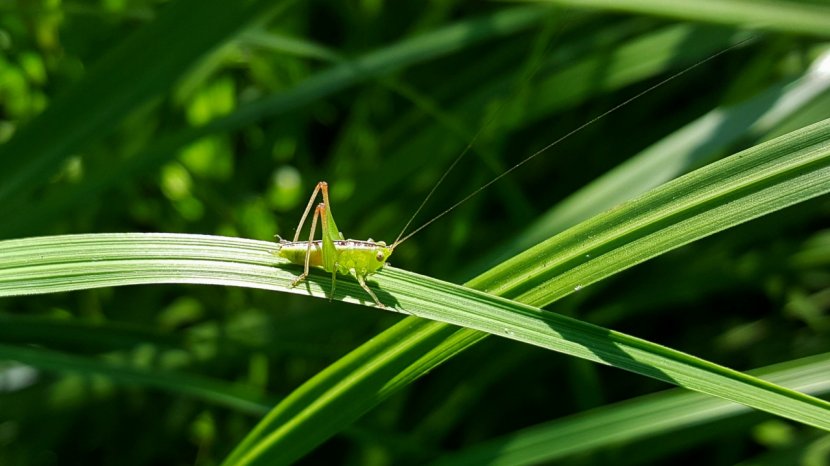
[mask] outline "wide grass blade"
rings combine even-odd
[[[381,299],[402,311],[476,329],[629,370],[734,401],[830,430],[830,404],[759,380],[646,341],[456,285],[392,268],[377,276]],[[0,296],[146,283],[202,283],[252,287],[302,293],[306,291],[289,287],[297,267],[273,267],[285,263],[273,255],[274,243],[222,237],[164,234],[99,234],[35,238],[0,242]],[[316,376],[271,413],[253,438],[262,442],[250,450],[246,441],[240,449],[242,465],[255,458],[294,459],[309,448],[303,437],[335,433],[368,406],[353,399],[371,394],[375,402],[479,338],[478,332],[455,333],[451,327],[421,319],[407,319]],[[353,301],[365,299],[357,283],[343,280],[335,298]],[[314,295],[324,297],[329,278],[326,274],[314,273],[307,289]],[[384,390],[379,393],[364,390],[382,383]],[[270,453],[262,458],[254,453],[262,450]],[[274,422],[283,427],[271,432]],[[385,354],[383,364],[375,359]],[[23,360],[27,355],[10,357]]]

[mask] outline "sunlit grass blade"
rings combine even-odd
[[[145,0],[113,1],[43,0],[0,4],[0,465],[38,464],[64,457],[81,464],[284,464],[575,463],[653,464],[691,455],[701,464],[790,464],[823,460],[830,441],[830,313],[830,187],[830,119],[830,100],[824,56],[830,42],[823,0],[619,0],[509,0],[505,2],[349,2]],[[305,249],[274,238],[308,237],[313,212],[298,226],[311,189],[320,179],[329,182],[330,206],[345,239],[393,241],[417,230],[385,260],[350,241],[340,245],[357,267],[349,277],[316,268],[301,282]],[[341,237],[326,214],[325,238]],[[534,229],[548,212],[557,220]]]
[[[814,425],[830,428],[827,404],[762,382],[681,353],[628,336],[444,282],[390,268],[377,276],[380,300],[417,315],[499,335],[644,374]],[[643,250],[619,241],[619,236],[610,235],[612,249],[587,261],[597,270],[606,272],[630,267],[639,256],[622,252],[633,250],[655,253],[654,244],[667,250],[690,241],[690,235],[704,236],[738,223],[830,190],[828,179],[830,122],[825,121],[698,170],[641,198],[562,234],[568,239],[575,229],[588,238],[603,238],[618,228],[627,232],[633,224],[639,227],[622,238],[638,242],[637,231],[655,235],[657,228],[647,228],[647,219],[669,232]],[[275,244],[236,239],[204,236],[119,234],[35,238],[0,242],[0,296],[144,283],[203,283],[254,287],[301,293],[303,289],[286,287],[294,278],[294,272],[272,267],[280,262],[272,254]],[[297,393],[328,392],[316,405],[292,404],[293,396],[274,412],[299,410],[301,419],[329,419],[331,430],[291,420],[291,429],[269,433],[250,453],[252,458],[271,458],[274,451],[289,453],[282,442],[290,439],[292,459],[345,425],[358,414],[382,398],[376,390],[346,390],[361,385],[383,389],[392,379],[402,382],[413,379],[428,370],[421,353],[396,354],[395,340],[381,336],[374,341],[389,347],[381,351],[356,350],[341,363],[348,368],[350,358],[361,367],[372,366],[381,374],[356,371],[346,383],[342,381],[343,368],[336,365],[313,379]],[[433,323],[421,333],[413,332],[412,347],[418,347],[420,338],[455,338],[453,345],[433,349],[439,362],[479,338],[475,333],[457,333]],[[335,298],[359,302],[366,297],[355,283],[343,281]],[[323,296],[330,277],[315,273],[308,287],[312,294]],[[530,256],[529,265],[559,263],[532,250],[513,260],[520,262]],[[708,219],[701,227],[683,230],[677,224],[717,212],[718,219]],[[518,269],[525,280],[546,276],[548,267]],[[354,407],[341,417],[333,415],[346,403]],[[411,330],[421,324],[407,320],[397,326]],[[550,293],[522,297],[548,301]],[[618,221],[621,210],[637,222]],[[567,248],[547,254],[572,254]],[[562,240],[557,236],[539,247]],[[513,275],[506,275],[515,283],[523,283]],[[727,189],[733,181],[741,189]],[[264,457],[252,452],[270,452]]]
[[[661,186],[640,197],[584,222],[501,264],[473,280],[471,284],[477,288],[524,302],[545,305],[574,292],[596,281],[662,253],[735,225],[830,191],[830,119],[751,148],[697,170]]]
[[[472,328],[628,370],[741,403],[819,427],[830,429],[830,403],[778,387],[659,345],[477,291],[391,268],[376,276],[380,299],[400,310],[431,319]],[[156,283],[200,283],[252,287],[324,296],[330,278],[327,274],[313,273],[307,290],[289,287],[297,267],[273,267],[285,263],[272,255],[275,244],[234,238],[165,234],[102,234],[34,238],[0,242],[0,296],[64,291],[107,286]],[[354,389],[379,384],[390,391],[479,338],[476,332],[453,334],[450,328],[437,323],[408,319],[319,374],[264,420],[266,434],[253,449],[244,448],[239,455],[241,465],[259,459],[273,460],[276,451],[285,459],[302,454],[310,445],[304,438],[311,435],[312,442],[343,428],[348,421],[382,397],[376,392]],[[354,301],[366,299],[356,282],[343,280],[334,298]],[[292,415],[290,422],[279,422],[283,427],[272,432],[273,418],[286,411]],[[368,396],[368,400],[356,401],[354,395]],[[438,344],[449,337],[451,345]],[[384,364],[374,360],[384,354]],[[342,405],[353,405],[340,414]],[[301,420],[317,419],[309,425]],[[327,420],[325,429],[320,423]]]
[[[230,3],[219,0],[179,0],[167,6],[158,17],[112,49],[95,64],[83,78],[59,97],[41,114],[25,126],[8,142],[0,147],[0,202],[7,204],[20,198],[60,168],[62,160],[94,138],[103,136],[128,114],[142,104],[164,92],[196,61],[251,21],[260,20],[279,3],[265,0],[250,0]]]
[[[389,381],[414,380],[429,370],[416,356],[400,352],[386,337],[418,324],[413,318],[409,318],[356,350],[298,389],[298,393],[317,392],[327,387],[330,391],[323,406],[303,410],[305,400],[300,395],[290,396],[269,415],[243,444],[239,446],[227,464],[235,464],[248,450],[254,458],[274,458],[284,448],[300,450],[296,455],[282,458],[295,458],[319,443],[336,431],[334,416],[341,418],[341,427],[349,424],[349,415],[358,416],[390,393]],[[830,121],[825,121],[734,156],[686,176],[668,188],[662,187],[655,191],[666,195],[658,203],[648,195],[640,200],[629,203],[623,212],[627,215],[648,213],[647,206],[653,209],[677,205],[675,195],[706,202],[686,212],[688,218],[703,215],[717,207],[708,194],[718,191],[718,178],[728,183],[744,169],[742,174],[767,189],[754,191],[746,187],[734,193],[744,196],[743,203],[734,198],[726,202],[733,210],[732,225],[779,209],[799,200],[805,200],[830,190],[830,175],[827,168],[830,163]],[[508,272],[527,272],[523,279],[530,280],[546,274],[558,255],[566,252],[546,247],[544,256],[532,250],[516,257],[514,268],[499,267],[472,282],[472,286],[494,286],[513,277]],[[695,230],[677,229],[674,225],[683,219],[679,216],[667,219],[656,216],[657,226],[668,230],[662,235],[664,252],[689,241],[687,234],[695,232],[701,237],[723,229],[724,216]],[[429,338],[444,338],[452,342],[435,348],[442,357],[435,360],[434,366],[485,336],[466,329],[458,330],[443,326],[429,328]],[[610,273],[632,266],[639,261],[622,253],[632,246],[624,242],[616,242],[604,255],[585,258],[580,256],[581,261],[591,259],[595,268]],[[367,375],[349,380],[352,390],[345,390],[337,376],[341,366],[365,360],[379,372],[389,365],[397,367],[398,373],[389,379]],[[582,238],[591,239],[604,228],[614,232],[618,221],[604,220],[622,215],[618,209],[592,219],[595,230],[580,230]],[[519,298],[533,304],[542,304],[552,301],[548,293],[528,294]],[[781,168],[812,159],[802,170],[773,170],[777,157],[782,157]],[[512,338],[517,337],[509,327],[494,326],[489,331]],[[462,325],[473,327],[459,312],[445,316]],[[327,419],[330,432],[319,429],[310,432],[316,425],[315,419]],[[291,430],[279,430],[279,423],[291,423],[293,431],[302,433],[301,437],[294,437]],[[294,418],[282,419],[282,413],[298,411]],[[782,197],[772,196],[772,203],[764,194],[777,193]],[[699,181],[696,186],[688,186],[689,178]],[[787,189],[776,191],[777,186],[791,189],[787,198]],[[262,438],[263,432],[271,432],[272,437]],[[542,245],[557,241],[556,237]]]
[[[618,445],[681,429],[715,423],[752,412],[747,407],[679,389],[674,389],[665,392],[633,399],[524,429],[515,433],[480,444],[440,458],[434,464],[443,465],[508,464],[512,465],[539,464],[613,445]],[[754,375],[774,383],[803,392],[818,395],[830,392],[830,354],[823,354],[749,372]]]
[[[778,0],[697,0],[693,2],[682,0],[539,0],[543,2],[578,8],[591,8],[661,16],[688,21],[701,21],[752,28],[757,28],[827,37],[830,33],[830,8],[817,4],[812,5],[802,2]]]

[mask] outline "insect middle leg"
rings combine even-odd
[[[295,279],[290,286],[293,288],[307,278],[309,274],[311,250],[313,246],[314,235],[317,225],[318,219],[322,214],[325,207],[321,202],[316,208],[313,215],[304,263],[304,272]],[[305,213],[300,223],[301,226],[305,218]],[[316,188],[314,194],[312,197],[312,202],[317,192]]]
[[[310,264],[311,250],[313,246],[314,234],[316,230],[318,218],[321,219],[323,226],[323,234],[325,235],[327,230],[326,225],[327,222],[325,212],[327,205],[321,202],[316,208],[313,215],[310,231],[304,262],[304,272],[294,280],[290,286],[294,287],[307,278],[310,272]],[[329,299],[332,300],[335,292],[337,267],[332,267],[332,284]],[[322,255],[326,255],[326,248],[323,247]],[[318,187],[325,184],[325,182],[321,182]],[[323,188],[325,194],[325,185]],[[312,195],[312,200],[315,198]],[[325,259],[322,261],[325,263]]]

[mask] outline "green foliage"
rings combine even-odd
[[[705,464],[826,462],[828,419],[828,380],[828,199],[830,187],[830,74],[824,52],[830,12],[820,1],[547,1],[532,5],[403,2],[107,1],[95,4],[42,1],[0,7],[0,206],[0,414],[0,464],[88,464],[424,464],[534,464],[557,459],[588,464],[670,462],[689,454]],[[550,147],[395,250],[391,266],[369,279],[380,300],[410,317],[376,310],[355,281],[341,276],[335,296],[327,296],[331,278],[318,270],[299,288],[287,287],[301,269],[274,256],[273,234],[291,237],[314,182],[329,181],[335,218],[347,237],[392,241],[443,172],[471,140],[471,148],[412,225],[416,227],[538,150]]]

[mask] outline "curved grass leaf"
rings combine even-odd
[[[577,229],[595,250],[609,249],[575,266],[599,275],[620,271],[657,252],[656,244],[665,251],[695,239],[830,190],[830,121],[825,121],[741,153],[687,175],[613,211],[586,222],[513,259],[520,274],[507,274],[502,266],[478,280],[487,285],[499,280],[522,287],[523,281],[545,279],[551,267],[561,264],[556,254],[573,255],[572,247],[550,252],[549,245],[571,239]],[[377,276],[383,302],[417,315],[503,336],[636,372],[818,426],[830,429],[829,404],[639,339],[444,282],[390,268]],[[149,283],[205,283],[255,287],[301,293],[301,289],[285,287],[295,277],[291,271],[270,267],[281,262],[271,254],[274,244],[246,240],[205,236],[152,234],[117,234],[35,238],[0,242],[0,296],[61,291],[94,287]],[[481,337],[472,331],[460,333],[436,323],[425,324],[408,319],[339,361],[303,386],[269,415],[249,442],[243,442],[234,457],[243,463],[262,460],[293,459],[340,428],[389,393]],[[334,298],[356,301],[366,298],[356,284],[345,280]],[[308,292],[322,297],[330,278],[316,273],[308,283]],[[562,281],[550,293],[524,293],[523,299],[545,301],[562,295]],[[335,415],[344,404],[353,406],[342,415]],[[310,393],[315,403],[298,402]],[[354,390],[362,385],[386,390]],[[430,344],[450,338],[450,345]],[[330,420],[324,429],[319,424],[321,418]],[[273,423],[285,412],[289,419]],[[423,355],[424,345],[435,348]],[[351,370],[354,362],[365,370]],[[660,241],[642,241],[655,235]],[[574,281],[583,275],[565,276]]]
[[[519,465],[544,463],[603,447],[617,445],[696,426],[703,426],[750,413],[749,408],[680,389],[674,389],[660,393],[640,397],[524,429],[518,432],[474,446],[438,459],[434,465]],[[816,395],[830,392],[830,354],[819,355],[752,371],[751,374],[792,389]],[[715,428],[712,435],[724,434]]]
[[[499,335],[643,374],[830,430],[830,403],[785,389],[653,343],[480,292],[390,267],[376,277],[381,299],[398,310]],[[102,234],[47,237],[0,242],[0,296],[53,292],[109,286],[156,283],[199,283],[252,287],[324,296],[329,284],[327,274],[313,273],[307,289],[289,287],[297,267],[273,267],[286,262],[273,256],[274,243],[213,236],[163,234]],[[384,380],[386,393],[375,394],[375,401],[479,338],[476,332],[446,334],[445,326],[435,322],[408,319],[361,347],[387,351],[355,351],[318,375],[267,416],[261,444],[252,449],[242,448],[241,464],[248,464],[264,445],[270,447],[274,439],[295,441],[291,445],[311,433],[343,428],[342,421],[353,417],[360,404],[340,415],[332,415],[330,403],[348,401],[342,394],[365,394],[360,385]],[[334,298],[355,302],[364,301],[366,296],[355,282],[343,280]],[[300,441],[297,448],[278,448],[280,459],[294,458],[307,447]],[[399,362],[415,358],[417,363],[402,371]],[[380,353],[390,360],[378,365],[375,360]],[[318,419],[312,426],[303,423],[310,415]],[[277,422],[282,428],[271,432],[274,420],[291,422]]]
[[[471,285],[489,292],[537,305],[545,305],[612,274],[679,246],[746,221],[830,191],[830,119],[746,150],[697,170],[663,185],[636,199],[579,224],[507,261],[471,281]]]
[[[259,47],[276,53],[280,53],[304,58],[320,60],[326,62],[335,63],[345,61],[345,57],[338,54],[336,50],[331,49],[321,44],[304,39],[278,34],[261,29],[256,30],[249,30],[239,36],[238,40],[241,44]]]
[[[462,325],[629,370],[739,402],[830,430],[829,404],[649,342],[459,286],[391,268],[377,275],[381,299],[401,310],[433,319]],[[105,234],[48,237],[0,242],[0,295],[40,293],[107,286],[152,283],[202,283],[252,287],[302,293],[303,289],[287,288],[298,267],[272,267],[285,263],[271,254],[275,244],[234,238],[165,234]],[[442,360],[479,338],[475,332],[445,334],[445,325],[420,319],[399,324],[323,372],[269,414],[261,445],[269,445],[274,438],[299,440],[313,432],[343,428],[342,421],[353,417],[360,404],[340,415],[326,413],[332,401],[344,402],[343,394],[358,394],[368,378],[385,381],[385,393],[375,394],[376,401]],[[357,283],[344,280],[335,298],[356,301],[365,299]],[[322,273],[314,273],[308,288],[314,296],[323,296],[330,277]],[[301,441],[298,448],[280,448],[278,459],[294,458],[306,448]],[[324,412],[329,423],[304,424],[307,416],[317,417]],[[401,353],[418,361],[401,373]],[[245,465],[249,454],[256,458],[257,448],[244,448],[239,461]],[[7,355],[7,357],[32,363],[38,354]],[[388,364],[376,364],[377,354],[387,355]],[[280,420],[281,429],[270,431],[271,424]]]
[[[252,390],[223,381],[196,375],[131,366],[123,363],[74,355],[40,348],[0,344],[0,359],[15,361],[35,367],[58,372],[102,376],[125,385],[147,386],[165,390],[172,393],[184,394],[214,404],[231,408],[241,412],[260,416],[274,404]]]
[[[697,0],[693,2],[682,0],[537,0],[546,3],[554,3],[568,7],[605,9],[624,12],[663,16],[684,21],[699,21],[753,28],[758,28],[827,37],[830,33],[830,8],[822,5],[811,5],[792,1],[770,0]]]
[[[590,272],[610,274],[631,266],[640,261],[635,255],[623,254],[638,237],[631,236],[612,239],[617,223],[606,218],[652,218],[654,225],[641,224],[640,234],[662,239],[663,252],[686,243],[696,231],[697,239],[727,227],[723,222],[727,218],[733,225],[830,191],[830,119],[758,146],[676,180],[670,188],[662,187],[638,200],[596,217],[592,222],[595,230],[580,229],[584,238],[591,240],[602,232],[609,240],[609,250],[600,256],[588,257],[580,256],[575,268],[590,261]],[[237,464],[247,454],[251,458],[287,461],[297,458],[319,444],[390,394],[396,386],[413,381],[457,352],[485,337],[483,333],[443,326],[429,326],[414,318],[407,318],[335,363],[302,386],[273,410],[227,460],[225,464]],[[562,252],[548,245],[572,237],[571,229],[562,234],[513,259],[517,272],[527,280],[537,280],[546,274]],[[409,329],[424,333],[421,339],[447,340],[431,350],[442,356],[425,366],[420,354],[404,352],[394,344],[396,335]],[[497,286],[502,278],[507,284],[513,277],[510,269],[498,267],[467,285],[473,286]],[[649,211],[675,205],[677,198],[686,198],[686,210],[674,217],[650,216]],[[374,373],[351,377],[346,388],[337,376],[349,366],[358,373],[363,364],[373,367]],[[550,293],[526,294],[520,296],[531,304],[543,304],[552,301]],[[301,393],[319,392],[329,390],[324,400],[311,407]],[[730,180],[751,179],[761,190],[746,186],[736,191],[728,190]],[[571,275],[570,289],[560,281],[559,297],[579,287],[581,277]],[[513,330],[505,326],[494,331],[515,339]],[[693,226],[697,218],[697,228],[679,229],[673,225],[682,222]],[[808,160],[812,160],[800,169],[778,170],[788,166],[795,167]],[[279,425],[292,422],[292,430],[280,431]],[[713,219],[710,214],[716,209],[725,216]],[[641,239],[639,252],[649,249],[647,245]],[[292,418],[284,418],[284,413],[298,413]],[[326,429],[319,428],[322,420],[326,420]],[[782,158],[780,167],[775,161],[778,157]],[[697,182],[689,186],[689,177]],[[700,203],[692,208],[695,199]],[[662,194],[655,199],[654,192]]]

